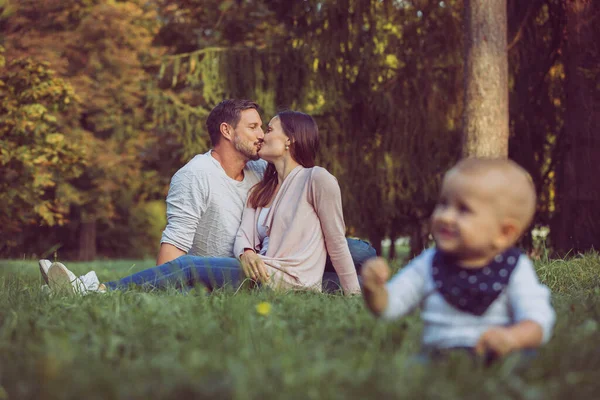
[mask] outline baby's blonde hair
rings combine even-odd
[[[512,160],[496,158],[465,158],[457,163],[447,174],[455,172],[463,175],[485,179],[485,183],[499,192],[496,200],[497,204],[504,216],[515,218],[522,233],[531,223],[536,210],[536,193],[532,178],[526,170]]]

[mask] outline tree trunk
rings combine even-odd
[[[465,0],[465,33],[466,39],[464,132],[463,147],[463,156],[496,157],[508,157],[509,122],[508,93],[507,28],[507,11],[506,0]]]
[[[381,241],[382,243],[382,236],[378,234],[371,234],[369,237],[369,241],[371,245],[375,250],[377,256],[381,256],[382,252],[382,246]]]
[[[392,236],[391,238],[390,236],[390,246],[388,258],[390,260],[394,260],[396,257],[396,248],[395,243],[397,239],[397,237],[396,236]]]
[[[565,94],[566,100],[565,133],[566,137],[565,156],[557,175],[557,213],[552,225],[551,236],[555,249],[563,255],[571,250],[577,253],[593,249],[600,250],[600,135],[598,131],[600,124],[600,91],[597,86],[600,79],[600,47],[597,42],[600,37],[600,6],[597,0],[570,0],[564,2],[567,20],[567,35],[565,57]]]
[[[425,242],[423,234],[423,226],[421,222],[417,221],[412,227],[410,233],[409,247],[410,247],[409,259],[413,258],[420,254],[425,248]]]
[[[82,220],[80,228],[79,247],[79,260],[84,261],[91,261],[95,259],[97,254],[96,237],[96,219],[90,220]]]

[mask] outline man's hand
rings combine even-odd
[[[240,261],[244,274],[249,278],[255,280],[259,280],[264,283],[269,281],[269,275],[265,265],[262,259],[252,250],[247,249],[241,256]]]
[[[381,289],[389,279],[390,275],[390,270],[384,258],[377,257],[368,260],[364,265],[362,269],[361,275],[363,279],[363,287],[372,292]]]
[[[519,344],[514,332],[510,328],[500,327],[496,327],[489,329],[481,335],[475,347],[476,354],[483,355],[489,352],[491,352],[499,356],[503,356],[520,348]]]

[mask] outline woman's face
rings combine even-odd
[[[277,159],[285,156],[290,151],[286,149],[286,145],[290,145],[290,139],[283,131],[279,117],[274,117],[269,123],[266,131],[264,135],[264,138],[258,154],[261,158],[269,162],[272,162]]]

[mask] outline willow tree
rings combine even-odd
[[[435,202],[440,177],[458,155],[458,120],[461,110],[460,12],[457,2],[431,3],[419,11],[407,2],[371,0],[353,0],[288,2],[264,0],[260,2],[239,1],[219,16],[220,26],[227,26],[249,7],[260,11],[269,28],[257,43],[257,36],[246,30],[236,38],[204,40],[209,46],[169,57],[163,68],[163,82],[180,91],[186,86],[201,94],[208,108],[224,97],[252,97],[265,108],[267,119],[280,108],[294,108],[310,113],[317,118],[322,136],[320,163],[337,176],[340,182],[349,234],[366,237],[378,248],[383,237],[416,232],[415,248],[422,246],[424,225]],[[177,116],[181,109],[164,103],[156,107]],[[194,8],[182,15],[200,11]],[[243,43],[255,43],[251,48]]]
[[[506,0],[464,0],[466,45],[465,78],[465,102],[463,156],[485,156],[508,157],[509,121],[508,92],[507,29],[507,9]]]

